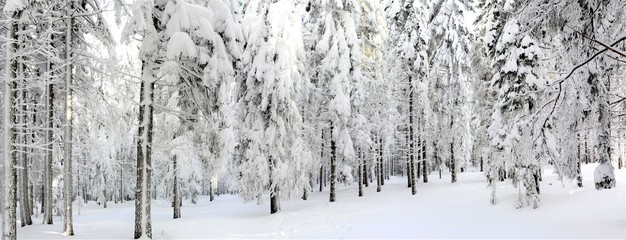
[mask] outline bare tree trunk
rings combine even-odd
[[[577,148],[578,151],[577,152],[577,174],[576,181],[577,179],[577,186],[579,187],[583,187],[581,171],[581,164],[582,160],[581,155],[581,147],[580,138],[580,134],[577,134],[578,141]]]
[[[17,21],[22,15],[22,10],[18,10],[7,14],[12,14],[5,26],[7,26],[6,32],[7,42],[5,52],[6,56],[5,61],[4,102],[3,122],[4,128],[4,144],[3,153],[5,164],[4,162],[3,211],[3,219],[2,223],[3,227],[2,235],[2,239],[7,240],[15,240],[17,237],[16,221],[17,193],[17,173],[16,169],[17,163],[17,150],[15,146],[16,134],[15,130],[16,119],[14,107],[16,103],[17,94],[16,90],[17,64],[15,54],[17,47],[17,40],[15,32],[17,32]]]
[[[19,93],[19,97],[17,101],[17,105],[21,105],[21,108],[17,115],[18,125],[19,133],[17,141],[22,145],[20,148],[19,160],[18,180],[19,184],[18,193],[19,194],[21,227],[32,224],[31,214],[30,213],[32,209],[30,205],[28,182],[28,165],[27,158],[28,160],[27,147],[28,143],[27,138],[27,132],[26,128],[27,124],[27,87],[23,64],[24,60],[22,56],[19,56],[17,62],[17,78],[22,80],[17,84],[20,88]],[[20,44],[24,42],[23,35],[18,35],[17,38],[20,43],[19,48],[24,47]],[[24,24],[18,22],[18,28],[20,31],[24,31]]]
[[[322,128],[321,133],[321,145],[320,158],[321,162],[320,166],[319,185],[319,191],[322,192],[323,190],[323,186],[325,185],[324,178],[324,149],[325,151],[324,144],[325,137],[324,132],[324,131]]]
[[[212,181],[210,181],[209,186],[209,200],[212,201],[214,200],[214,192]]]
[[[456,160],[454,156],[454,145],[452,142],[450,145],[451,163],[450,161],[451,177],[451,183],[453,183],[457,182],[456,162]]]
[[[362,177],[361,179],[365,187],[369,187],[368,177],[367,173],[368,175],[367,165],[365,161],[363,161],[362,164],[363,169],[362,173]]]
[[[119,193],[119,203],[123,203],[124,201],[123,181],[123,164],[120,164],[120,175],[119,188],[120,186]]]
[[[585,141],[585,164],[589,164],[589,156],[588,139],[588,134],[586,134]]]
[[[427,183],[428,181],[428,173],[429,173],[426,156],[426,141],[424,140],[422,140],[422,146],[421,144],[422,150],[421,152],[422,156],[422,173],[423,183]]]
[[[143,67],[143,78],[141,82],[140,91],[139,123],[137,143],[137,173],[135,201],[135,224],[134,239],[145,237],[152,238],[151,213],[150,199],[151,195],[151,149],[152,139],[153,117],[153,103],[154,96],[153,92],[155,76],[151,64],[147,64],[144,60]]]
[[[404,171],[407,176],[407,187],[410,188],[412,187],[412,184],[410,172],[410,160],[411,152],[410,141],[411,143],[410,136],[411,138],[410,130],[408,133],[407,131],[406,142],[408,146],[408,147],[406,159],[406,164],[405,171]]]
[[[334,140],[331,135],[331,143],[330,170],[330,202],[335,202],[336,198],[335,186],[336,176],[336,168],[335,164],[336,158],[336,147],[335,140]],[[332,134],[333,130],[333,124],[331,121],[330,127],[330,131]]]
[[[44,194],[44,224],[53,224],[52,210],[53,200],[52,184],[53,176],[52,166],[53,164],[53,127],[54,107],[54,92],[52,84],[47,84],[46,87],[47,96],[46,117],[46,155],[44,175],[45,179]],[[50,65],[47,65],[47,70],[50,70]],[[50,80],[47,77],[46,80]]]
[[[73,17],[67,17],[66,20],[65,47],[65,59],[66,63],[65,70],[65,116],[66,114],[64,125],[64,168],[63,172],[64,192],[64,235],[69,236],[74,236],[73,228],[72,207],[73,196],[72,169],[72,118],[73,114],[72,99],[72,94],[73,68],[71,51],[74,20]],[[73,9],[75,9],[74,2],[72,4],[68,9],[68,16],[73,15]]]
[[[24,85],[17,85],[23,89],[19,91],[18,105],[22,105],[21,112],[18,112],[18,126],[20,126],[16,130],[20,132],[16,140],[21,145],[20,149],[20,153],[18,157],[18,197],[20,212],[20,219],[21,227],[25,227],[27,223],[28,213],[28,186],[27,182],[26,145],[26,139],[25,137],[26,133],[24,124],[26,123],[24,115],[26,111],[25,106],[26,104],[24,100],[26,94],[25,93]],[[17,75],[24,80],[23,76],[21,73]],[[22,68],[20,65],[18,69]],[[17,72],[21,72],[19,69]]]
[[[272,158],[269,158],[269,170],[270,198],[270,213],[273,214],[278,212],[279,210],[279,198],[278,200],[279,189],[276,183],[275,182],[274,175],[275,167],[275,163]]]
[[[29,211],[30,216],[38,217],[39,212],[37,210],[37,202],[35,198],[35,189],[39,190],[39,186],[35,186],[35,181],[37,181],[37,184],[44,182],[40,174],[36,174],[29,178],[28,185],[29,192],[28,196],[30,208]],[[37,99],[39,99],[38,93],[36,91],[32,97],[32,118],[31,118],[33,126],[38,126],[42,125],[37,121]],[[38,130],[32,130],[30,136],[29,143],[34,146],[37,142]],[[31,146],[30,151],[30,155],[28,159],[28,166],[34,167],[33,163],[33,159],[36,155],[35,148]],[[37,77],[41,77],[38,70]],[[43,203],[43,199],[39,199],[42,203]],[[41,194],[37,195],[41,197]],[[33,179],[30,178],[37,178]],[[43,211],[43,209],[40,210]],[[32,226],[32,220],[31,223]]]
[[[409,157],[408,176],[410,183],[411,191],[412,195],[416,194],[415,172],[414,170],[415,166],[415,162],[414,158],[415,156],[414,133],[414,127],[413,104],[414,92],[412,86],[411,77],[409,77],[409,85],[410,89],[409,100]]]
[[[377,166],[376,169],[376,174],[377,188],[377,192],[380,192],[383,179],[382,160],[382,135],[379,135],[379,141],[378,156],[376,157],[376,161],[375,161]]]
[[[379,156],[380,174],[380,184],[381,186],[384,185],[385,176],[386,174],[384,165],[384,161],[383,154],[384,154],[382,134],[381,135],[379,139]]]
[[[181,205],[180,201],[181,199],[180,194],[179,183],[178,174],[177,157],[178,156],[174,155],[172,161],[173,159],[173,203],[172,201],[173,209],[173,219],[181,218],[181,214],[180,209]]]
[[[422,155],[421,150],[422,152],[421,141],[421,134],[419,134],[421,129],[419,127],[417,130],[418,133],[416,137],[417,138],[416,140],[418,144],[415,144],[417,149],[416,152],[416,158],[417,160],[415,172],[416,172],[416,182],[420,179],[422,172],[421,167],[422,169]]]
[[[363,179],[365,176],[363,173],[363,162],[362,155],[360,147],[358,150],[357,148],[357,153],[358,169],[357,173],[358,177],[358,196],[361,197],[363,196]]]

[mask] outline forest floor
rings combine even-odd
[[[461,238],[534,239],[538,238],[593,239],[626,239],[626,169],[616,170],[617,185],[615,189],[598,191],[594,189],[592,180],[595,164],[583,165],[584,188],[577,187],[575,182],[558,180],[551,167],[546,167],[541,185],[540,208],[527,207],[516,210],[517,190],[509,184],[499,183],[497,190],[498,202],[494,207],[489,204],[490,190],[486,187],[485,176],[479,172],[460,173],[458,182],[451,185],[449,175],[444,175],[441,180],[435,172],[430,177],[430,181],[425,184],[419,181],[417,195],[412,197],[405,178],[395,177],[385,182],[382,192],[376,192],[375,183],[366,188],[365,196],[357,197],[357,184],[339,187],[336,203],[328,203],[328,188],[323,192],[314,192],[307,201],[296,199],[282,202],[282,211],[273,215],[269,214],[269,200],[259,205],[254,202],[244,203],[238,196],[222,195],[212,202],[203,196],[196,205],[185,201],[182,208],[182,218],[173,220],[169,202],[160,200],[153,203],[153,239],[200,239],[223,238],[263,239],[324,238],[338,239],[369,238],[431,238],[444,239]],[[129,239],[133,236],[134,206],[132,201],[121,204],[109,203],[107,210],[92,202],[75,211],[74,224],[75,236],[70,238],[61,235],[62,227],[61,218],[55,218],[55,225],[42,225],[41,215],[34,219],[35,224],[18,229],[18,239]]]

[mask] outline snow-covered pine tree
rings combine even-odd
[[[270,197],[270,214],[280,211],[280,199],[293,196],[295,194],[300,195],[308,182],[308,177],[302,165],[310,160],[302,140],[302,119],[297,105],[298,95],[302,89],[302,74],[304,52],[301,31],[301,16],[293,0],[259,0],[247,2],[244,18],[244,35],[247,40],[243,63],[248,66],[246,78],[240,85],[240,98],[238,103],[241,114],[240,144],[243,154],[239,168],[240,172],[239,194],[246,200],[255,199],[261,203],[264,192],[269,191]],[[284,20],[287,12],[287,21]]]
[[[3,10],[8,21],[6,32],[6,38],[5,61],[4,71],[5,77],[4,83],[3,114],[3,125],[4,133],[3,146],[4,169],[3,204],[2,239],[13,240],[17,239],[16,219],[17,199],[17,163],[16,134],[15,126],[16,120],[15,111],[17,79],[17,56],[15,55],[18,45],[17,36],[18,26],[18,22],[21,18],[22,12],[27,3],[21,0],[6,1]]]
[[[133,9],[135,17],[127,24],[124,35],[143,34],[143,40],[140,55],[142,59],[142,80],[140,106],[140,122],[138,142],[136,220],[135,237],[151,236],[150,209],[151,142],[152,142],[154,87],[157,79],[162,76],[167,80],[184,85],[187,90],[181,89],[190,98],[186,100],[194,103],[194,109],[202,111],[199,115],[212,121],[218,118],[217,139],[208,139],[213,144],[221,144],[219,159],[229,159],[230,149],[234,148],[234,140],[232,132],[232,123],[228,112],[232,104],[228,104],[232,96],[231,91],[234,77],[233,66],[240,55],[241,33],[233,16],[232,1],[199,1],[195,2],[177,1],[160,1],[155,3],[144,1],[136,1]]]
[[[567,73],[558,80],[558,85],[549,118],[558,128],[567,125],[572,129],[576,126],[581,129],[581,118],[599,123],[596,128],[597,137],[596,142],[599,164],[596,170],[594,180],[598,189],[614,187],[614,174],[610,159],[611,151],[611,140],[609,136],[611,131],[609,104],[609,94],[612,77],[615,73],[617,62],[604,54],[608,49],[603,46],[613,45],[625,40],[621,33],[625,29],[623,4],[618,1],[579,1],[575,4],[570,4],[565,1],[540,1],[536,0],[528,2],[528,7],[519,13],[520,20],[535,36],[554,46],[553,52],[563,57],[568,61],[555,64],[554,68]],[[570,177],[578,175],[578,170],[570,153],[572,146],[573,132],[567,134],[555,136],[555,141],[560,141],[566,145],[559,145],[561,156],[556,158],[557,171],[561,176]],[[571,112],[561,115],[556,109]],[[598,50],[598,44],[603,47]]]
[[[170,104],[170,108],[176,108],[189,115],[182,117],[180,135],[176,138],[190,140],[189,144],[195,146],[195,151],[200,155],[187,158],[177,158],[177,162],[186,165],[194,165],[196,157],[201,156],[211,175],[217,175],[223,171],[227,163],[231,158],[235,144],[234,129],[235,122],[233,109],[234,103],[233,88],[236,67],[241,56],[241,44],[243,38],[237,17],[231,8],[233,3],[228,1],[197,1],[191,4],[181,1],[166,5],[164,21],[166,26],[165,35],[169,38],[165,54],[167,60],[164,64],[164,74],[168,82],[175,84],[180,98],[174,106]],[[194,195],[198,191],[196,177],[203,174],[193,171],[184,171],[178,177],[183,182],[191,187],[190,194]],[[196,135],[192,137],[187,134]]]
[[[381,1],[371,0],[360,1],[361,11],[358,32],[361,42],[361,46],[362,58],[361,62],[363,85],[364,89],[360,95],[366,95],[361,97],[367,99],[367,105],[360,102],[363,114],[367,120],[367,127],[362,129],[368,131],[372,142],[365,141],[363,144],[355,143],[365,147],[370,143],[374,152],[371,158],[371,162],[374,168],[377,185],[377,191],[381,191],[381,187],[384,183],[383,173],[384,169],[383,153],[384,149],[383,138],[386,138],[389,134],[390,115],[384,110],[392,108],[388,93],[392,86],[384,79],[384,74],[387,70],[385,60],[386,40],[388,32],[383,12],[384,10]],[[363,140],[367,140],[367,136],[361,135]],[[357,99],[356,100],[363,102],[363,99]]]
[[[501,9],[502,1],[491,1],[485,0],[477,2],[478,12],[477,21],[479,38],[482,46],[480,52],[484,54],[484,61],[491,67],[492,61],[496,55],[496,42],[502,32],[505,20]],[[503,181],[505,177],[504,168],[505,160],[499,152],[504,150],[504,146],[494,145],[493,139],[494,135],[488,134],[488,144],[483,155],[484,159],[484,171],[487,179],[488,185],[491,189],[491,194],[490,201],[492,205],[496,205],[496,181],[500,180]],[[487,131],[497,123],[499,128],[500,121],[494,122],[494,120],[500,120],[493,117],[496,102],[500,100],[499,94],[491,88],[491,83],[493,78],[496,73],[490,73],[490,71],[485,71],[483,76],[485,83],[481,84],[482,92],[491,100],[488,105],[483,107],[485,116],[481,117]]]
[[[476,40],[472,47],[472,62],[474,77],[474,105],[473,107],[476,120],[475,121],[475,133],[486,132],[491,123],[491,117],[493,106],[495,103],[495,92],[490,91],[490,81],[494,74],[489,67],[494,49],[493,47],[495,38],[492,36],[500,23],[493,12],[497,10],[495,7],[496,1],[482,0],[476,2],[475,8],[477,14],[475,23],[475,30]],[[489,136],[486,134],[476,134],[474,144],[474,155],[482,173],[486,161],[491,158],[492,151],[489,141]],[[486,174],[488,183],[490,185],[499,177],[490,174]]]
[[[443,98],[432,101],[442,103],[437,115],[440,126],[441,136],[438,140],[442,150],[441,154],[449,159],[449,165],[452,183],[457,181],[458,162],[466,157],[468,149],[467,144],[469,137],[469,103],[470,99],[469,84],[469,54],[471,37],[464,23],[465,13],[471,10],[470,3],[452,0],[443,0],[434,3],[432,20],[429,25],[430,39],[428,48],[431,68],[431,78],[436,78],[436,85],[441,87],[433,89],[444,93],[437,95]]]
[[[421,121],[422,126],[432,126],[433,123],[425,118],[431,113],[427,95],[427,90],[428,82],[425,78],[428,66],[426,46],[429,36],[426,31],[426,18],[429,12],[429,6],[426,2],[411,0],[397,0],[391,2],[387,10],[388,21],[392,23],[390,26],[389,41],[391,51],[390,56],[399,56],[395,61],[390,69],[391,72],[398,71],[398,77],[403,81],[398,84],[404,87],[403,91],[408,94],[403,97],[408,99],[408,144],[409,159],[407,163],[408,185],[412,189],[412,194],[416,194],[415,160],[417,151],[416,146],[417,139],[426,139],[425,134],[416,139],[415,124]],[[422,159],[422,165],[425,172],[428,167],[426,159]],[[421,113],[421,118],[415,120],[417,113]],[[427,174],[423,174],[424,182],[427,182]],[[422,142],[418,145],[422,148]]]
[[[537,133],[534,127],[532,119],[537,106],[537,90],[547,85],[539,69],[538,60],[540,50],[537,42],[533,37],[526,33],[512,12],[519,8],[523,8],[523,4],[506,1],[496,7],[503,12],[496,12],[499,10],[488,9],[496,13],[490,16],[491,22],[501,27],[492,32],[488,30],[483,40],[488,47],[493,47],[491,66],[498,70],[491,79],[491,89],[494,93],[497,101],[494,106],[491,124],[489,128],[490,141],[495,152],[487,163],[489,181],[492,188],[492,197],[491,202],[495,204],[495,185],[492,178],[500,174],[500,168],[504,168],[514,184],[519,190],[519,195],[517,207],[531,205],[536,209],[539,205],[539,185],[538,181],[541,169],[541,163],[537,158],[534,146]]]
[[[157,60],[159,59],[159,49],[163,48],[163,44],[162,36],[165,27],[161,20],[161,15],[166,4],[164,1],[155,2],[138,0],[133,3],[133,16],[125,26],[123,35],[126,37],[126,41],[129,41],[130,36],[137,34],[143,37],[140,52],[140,57],[142,64],[138,121],[139,125],[137,137],[136,164],[135,219],[134,238],[152,237],[151,208],[151,202],[150,198],[152,190],[151,182],[152,166],[152,151],[153,113],[154,89],[159,67]]]
[[[351,163],[355,158],[352,139],[350,135],[350,120],[353,115],[351,107],[352,103],[350,95],[353,90],[352,83],[361,77],[360,66],[361,56],[357,33],[357,21],[360,11],[358,2],[353,0],[332,0],[319,2],[311,1],[310,6],[318,16],[316,24],[317,30],[314,34],[315,49],[313,55],[319,62],[314,74],[317,79],[319,89],[325,96],[321,102],[324,106],[321,111],[321,117],[329,122],[330,134],[330,202],[334,202],[336,198],[335,186],[337,178],[337,156],[341,156],[345,163]]]

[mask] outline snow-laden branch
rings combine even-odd
[[[626,35],[625,35],[620,38],[614,42],[612,44],[608,45],[601,43],[602,46],[606,46],[603,50],[599,51],[590,57],[588,59],[577,65],[570,71],[566,77],[556,82],[554,82],[559,84],[565,81],[574,74],[575,71],[584,66],[590,62],[598,56],[610,50],[620,52],[612,48],[622,41],[626,40]],[[623,56],[626,57],[626,55],[622,55],[621,51],[619,54]],[[600,43],[600,42],[596,40],[592,40],[599,43]],[[584,37],[589,39],[589,38],[583,35]]]

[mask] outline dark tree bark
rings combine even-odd
[[[19,10],[11,13],[6,13],[11,15],[6,24],[6,38],[9,42],[6,44],[5,55],[5,64],[4,99],[3,126],[4,124],[4,147],[3,151],[4,161],[4,176],[3,217],[3,224],[2,239],[7,240],[15,240],[17,237],[16,221],[17,193],[17,173],[16,169],[17,163],[17,150],[15,146],[16,134],[15,130],[16,119],[14,107],[16,105],[17,93],[15,90],[17,86],[16,78],[17,64],[15,54],[17,47],[17,38],[15,33],[18,31],[17,21],[21,16],[23,11]]]
[[[119,192],[119,203],[123,203],[124,201],[123,181],[123,165],[122,163],[120,167],[120,171]]]
[[[209,183],[209,199],[211,202],[214,201],[214,191],[211,181]]]
[[[581,171],[581,160],[582,162],[581,153],[580,134],[577,134],[579,141],[577,145],[577,176],[576,178],[578,187],[583,187]]]
[[[27,145],[28,145],[26,128],[27,120],[27,103],[26,84],[23,82],[20,87],[20,99],[19,103],[21,106],[21,114],[19,114],[19,120],[21,127],[19,127],[20,133],[18,142],[20,142],[22,146],[20,148],[18,179],[19,183],[18,193],[19,193],[21,227],[28,225],[32,225],[31,211],[32,209],[30,205],[31,201],[29,197],[29,189],[28,182],[29,178],[28,173],[28,162]],[[23,64],[18,63],[18,76],[24,80]]]
[[[358,169],[357,174],[359,176],[358,185],[358,196],[361,197],[363,196],[363,179],[365,176],[363,173],[363,160],[362,158],[360,149],[358,149],[357,152]]]
[[[361,179],[365,187],[369,187],[368,175],[367,164],[364,160],[362,163],[363,169],[362,175],[362,179]]]
[[[409,156],[408,177],[410,181],[411,192],[414,196],[416,193],[415,170],[414,172],[415,164],[415,156],[414,133],[414,127],[413,104],[414,92],[412,88],[412,84],[411,77],[409,77],[409,86],[410,90],[409,99]]]
[[[279,188],[274,183],[274,175],[275,163],[273,159],[269,158],[269,171],[270,199],[270,213],[273,214],[278,212],[280,208],[279,205]]]
[[[589,156],[588,139],[588,135],[587,133],[585,140],[585,155],[584,153],[585,160],[585,164],[589,164]]]
[[[428,173],[429,173],[426,156],[426,141],[424,140],[422,140],[422,152],[421,150],[422,158],[422,173],[423,183],[427,183],[428,181]]]
[[[44,178],[45,176],[44,191],[44,209],[43,207],[44,215],[44,224],[53,224],[52,209],[53,196],[52,195],[52,188],[53,173],[52,169],[53,161],[53,138],[54,96],[53,84],[47,84],[46,87],[47,98],[46,115],[46,148]]]
[[[73,236],[73,211],[72,207],[73,197],[72,155],[72,129],[73,107],[72,102],[73,98],[72,87],[74,75],[73,72],[72,53],[73,37],[74,19],[72,16],[76,7],[74,2],[66,9],[68,10],[67,15],[71,17],[66,17],[65,48],[65,85],[65,116],[66,114],[64,125],[64,159],[63,168],[64,198],[64,235],[69,236]]]
[[[181,217],[181,211],[180,209],[181,205],[180,201],[181,201],[179,185],[179,181],[177,161],[177,157],[175,154],[172,159],[173,161],[173,196],[172,200],[173,212],[173,219],[176,219]]]
[[[406,142],[408,146],[408,147],[406,159],[406,164],[405,171],[404,171],[407,176],[407,187],[410,188],[412,187],[412,183],[410,171],[410,159],[412,154],[411,151],[410,142],[411,144],[411,137],[410,130],[408,133],[407,131]]]
[[[335,202],[336,198],[335,186],[336,176],[336,167],[335,163],[336,159],[336,145],[335,141],[331,136],[331,143],[330,170],[330,197],[329,201],[331,202]],[[331,123],[330,126],[330,131],[332,134],[333,128],[333,123]]]
[[[384,155],[383,143],[382,134],[379,139],[379,166],[380,180],[380,184],[381,186],[384,185],[385,176],[386,170],[385,172],[383,153]]]
[[[456,161],[455,157],[454,156],[454,145],[452,142],[450,145],[450,151],[451,157],[450,155],[451,161],[450,160],[451,178],[451,183],[455,183],[457,180]]]
[[[325,185],[324,180],[324,164],[323,166],[324,160],[324,149],[325,151],[324,144],[325,137],[324,132],[324,131],[322,128],[321,133],[321,143],[320,158],[321,164],[320,164],[319,183],[319,191],[322,192],[323,190],[323,186]]]
[[[382,158],[382,135],[380,135],[378,140],[379,140],[378,156],[376,158],[376,174],[377,188],[377,192],[380,192],[383,179]]]
[[[140,86],[140,92],[139,121],[137,144],[137,174],[135,198],[135,225],[134,238],[137,239],[145,236],[152,239],[151,212],[150,200],[152,187],[151,186],[151,151],[153,120],[153,106],[152,104],[154,97],[153,93],[154,83],[151,79],[155,79],[151,68],[144,62],[142,67],[144,72],[148,79],[142,79]]]

